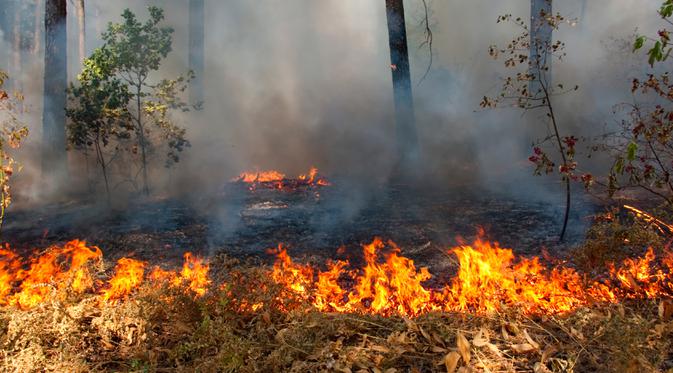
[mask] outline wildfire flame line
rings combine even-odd
[[[433,276],[427,268],[418,268],[412,260],[401,255],[401,250],[394,242],[377,239],[363,246],[364,267],[354,270],[348,261],[328,262],[325,271],[307,264],[294,263],[283,244],[274,250],[276,262],[268,273],[270,280],[282,289],[277,299],[261,301],[251,294],[270,291],[267,282],[237,274],[233,282],[249,287],[249,292],[240,294],[222,293],[240,306],[237,310],[241,312],[256,312],[266,305],[274,305],[282,311],[291,310],[282,302],[288,298],[306,302],[319,311],[328,312],[407,316],[412,317],[431,312],[488,313],[516,309],[525,314],[562,314],[599,303],[613,303],[632,298],[649,299],[673,297],[673,253],[666,252],[658,258],[651,248],[642,257],[629,259],[613,265],[601,280],[590,280],[570,267],[544,265],[539,258],[516,257],[512,250],[480,238],[471,244],[463,244],[448,251],[457,258],[458,267],[454,276],[442,286],[430,287],[425,285]],[[148,263],[130,258],[119,259],[110,278],[105,282],[98,276],[103,270],[103,258],[100,248],[87,246],[84,241],[74,240],[60,247],[54,247],[26,261],[6,246],[0,250],[0,306],[9,306],[27,310],[58,297],[88,293],[98,297],[101,304],[114,304],[130,297],[143,285],[155,288],[170,287],[199,298],[216,289],[229,289],[227,283],[214,284],[209,277],[209,263],[189,253],[184,254],[184,264],[180,270],[172,271],[158,267],[148,270]]]
[[[561,314],[598,303],[613,303],[625,298],[653,298],[673,296],[673,254],[667,253],[657,266],[653,250],[649,249],[643,258],[625,260],[620,266],[612,266],[607,280],[588,282],[574,269],[563,267],[548,268],[540,263],[539,258],[516,258],[511,249],[503,249],[497,244],[478,239],[471,245],[462,245],[449,251],[458,258],[459,267],[456,275],[443,289],[426,288],[423,283],[432,277],[427,268],[416,268],[413,260],[400,256],[400,249],[393,243],[384,244],[380,238],[363,247],[365,266],[358,271],[349,270],[347,262],[329,263],[326,271],[320,271],[308,265],[294,263],[282,245],[276,250],[277,260],[273,269],[273,279],[285,288],[309,302],[318,310],[329,312],[356,312],[369,314],[415,316],[430,312],[463,312],[486,313],[503,311],[508,308],[516,308],[527,314]],[[351,290],[343,288],[342,283],[353,283]]]
[[[282,190],[285,189],[294,189],[301,186],[327,186],[331,185],[327,180],[319,175],[317,168],[311,167],[308,173],[301,175],[294,179],[290,179],[284,174],[278,171],[273,170],[265,171],[250,171],[242,173],[231,181],[250,184],[249,188],[252,190],[256,189],[259,185],[265,186],[269,188]]]
[[[160,286],[166,283],[175,288],[183,288],[199,296],[205,295],[210,282],[208,275],[209,267],[206,262],[190,253],[184,255],[185,262],[180,272],[166,271],[156,266],[146,278],[144,277],[148,263],[129,258],[121,258],[116,264],[113,275],[104,285],[94,277],[94,266],[102,269],[103,259],[102,251],[96,246],[88,247],[84,241],[74,240],[61,247],[55,246],[50,248],[42,254],[28,260],[28,269],[24,269],[24,260],[7,246],[0,250],[0,305],[14,306],[25,310],[33,308],[49,300],[53,293],[67,295],[68,291],[80,294],[100,288],[99,295],[102,302],[113,303],[128,297],[147,280],[155,286]]]

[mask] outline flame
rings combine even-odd
[[[134,290],[142,284],[146,265],[144,262],[128,258],[122,258],[116,264],[114,277],[109,280],[107,289],[103,290],[101,294],[104,301],[114,301],[126,298]]]
[[[324,178],[319,176],[319,172],[317,168],[311,167],[308,173],[301,175],[294,179],[289,178],[284,174],[275,170],[251,172],[244,172],[232,180],[234,182],[239,182],[247,184],[251,184],[250,189],[254,191],[259,185],[272,189],[282,190],[287,189],[295,189],[302,186],[319,186],[323,187],[331,185],[329,181]]]
[[[285,179],[285,175],[277,171],[273,171],[251,172],[244,172],[238,176],[240,177],[234,179],[233,181],[248,183],[259,183],[276,182],[280,182]]]
[[[103,302],[115,303],[128,297],[145,282],[145,274],[146,262],[128,258],[122,258],[116,264],[113,276],[106,282],[94,280],[95,263],[102,269],[103,257],[102,251],[96,246],[88,246],[84,241],[73,240],[60,247],[54,245],[42,253],[27,259],[22,258],[6,245],[0,249],[0,306],[14,306],[25,310],[33,308],[51,299],[55,293],[60,300],[69,294],[82,294],[88,291],[96,291]],[[156,267],[147,277],[150,283],[159,287],[163,281],[170,283],[173,288],[188,290],[197,296],[204,296],[212,281],[208,278],[209,267],[206,261],[186,252],[183,266],[180,272],[169,271]]]
[[[517,258],[511,250],[479,238],[472,245],[462,245],[449,250],[458,260],[458,272],[444,288],[431,288],[424,285],[432,276],[427,268],[417,268],[412,260],[401,256],[399,247],[392,242],[385,243],[378,238],[363,247],[364,267],[359,270],[348,270],[349,263],[341,261],[328,264],[328,269],[322,272],[308,265],[294,263],[282,245],[275,252],[277,258],[272,274],[274,281],[313,305],[317,310],[331,312],[352,312],[368,314],[414,316],[433,311],[486,313],[499,312],[514,307],[526,314],[562,314],[596,303],[613,303],[624,298],[654,298],[673,295],[673,254],[667,253],[661,260],[661,266],[657,266],[654,252],[651,248],[642,258],[626,260],[618,266],[613,266],[608,280],[589,282],[572,268],[560,266],[549,268],[541,263],[539,258]],[[353,284],[350,290],[342,288],[342,284]]]
[[[93,280],[88,267],[89,262],[102,261],[102,251],[96,247],[87,247],[84,241],[74,240],[61,247],[51,247],[42,255],[31,260],[29,269],[24,272],[20,270],[11,281],[21,281],[20,291],[9,297],[7,303],[26,309],[32,308],[45,301],[52,290],[62,290],[69,288],[76,292],[80,293],[93,286]],[[19,267],[15,259],[6,264],[2,267]]]
[[[29,309],[54,299],[61,300],[70,294],[92,294],[100,299],[100,304],[114,304],[130,297],[142,286],[159,289],[167,286],[195,297],[205,296],[213,286],[228,297],[236,297],[239,312],[256,312],[275,303],[280,311],[290,311],[298,302],[285,303],[285,299],[298,299],[323,312],[372,314],[384,316],[395,315],[413,317],[431,312],[493,313],[515,308],[525,314],[562,314],[599,303],[614,303],[626,299],[654,299],[673,296],[673,253],[666,251],[659,258],[651,248],[642,257],[627,259],[611,267],[600,280],[591,280],[570,267],[559,264],[550,266],[538,258],[517,257],[512,250],[480,238],[471,244],[462,244],[448,251],[458,260],[455,275],[442,284],[428,285],[433,277],[428,268],[416,266],[413,260],[402,255],[402,251],[394,242],[377,239],[363,246],[363,267],[353,268],[348,261],[328,262],[325,269],[294,262],[285,246],[279,245],[272,253],[277,257],[269,276],[283,291],[277,298],[262,301],[251,295],[271,291],[266,282],[239,275],[232,281],[250,287],[250,294],[228,294],[229,286],[222,283],[214,284],[210,278],[208,262],[190,253],[184,254],[184,265],[176,271],[156,267],[148,271],[148,263],[126,257],[117,261],[112,277],[105,281],[102,275],[102,252],[98,247],[88,247],[84,241],[74,240],[60,247],[55,246],[29,259],[24,259],[6,246],[0,249],[0,305]],[[163,301],[171,301],[172,297],[165,297]]]

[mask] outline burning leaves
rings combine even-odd
[[[323,187],[331,185],[327,179],[319,175],[317,168],[312,167],[307,174],[303,174],[295,178],[289,178],[284,174],[275,170],[268,171],[246,172],[242,173],[236,178],[231,181],[235,182],[247,184],[250,190],[261,188],[281,190],[293,190],[304,187]]]

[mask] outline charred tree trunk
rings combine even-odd
[[[78,23],[78,47],[79,61],[81,65],[86,57],[86,26],[85,5],[84,0],[76,0],[76,11]]]
[[[401,166],[406,167],[413,163],[418,158],[418,140],[416,131],[414,107],[411,80],[407,36],[403,0],[386,0],[386,5],[392,76],[394,93],[397,146],[399,151]]]
[[[199,104],[204,101],[204,84],[205,62],[205,54],[204,43],[205,29],[204,25],[205,19],[205,7],[204,0],[189,0],[189,68],[195,75],[190,88],[190,99],[192,103]]]
[[[44,85],[43,132],[42,157],[42,174],[48,188],[48,192],[55,192],[64,180],[67,172],[66,145],[65,131],[66,117],[65,113],[67,80],[67,21],[66,0],[47,0],[45,6],[45,52]]]
[[[548,17],[552,16],[552,0],[531,0],[530,50],[530,74],[532,77],[530,87],[530,93],[534,96],[542,94],[542,88],[539,84],[544,83],[549,87],[551,84],[552,60],[551,51],[553,31],[552,24],[548,21]]]

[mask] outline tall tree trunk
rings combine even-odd
[[[78,43],[79,61],[81,65],[86,57],[86,20],[85,5],[84,0],[76,0],[76,11],[78,23]]]
[[[14,60],[13,50],[12,50],[15,18],[14,8],[19,6],[17,0],[0,0],[0,30],[3,36],[0,42],[5,51],[0,52],[0,56],[2,56],[2,60],[0,60],[0,69],[12,75],[13,73],[15,61]],[[11,89],[13,80],[13,79],[8,82],[7,88]]]
[[[581,9],[579,18],[580,26],[583,30],[586,26],[587,22],[586,18],[587,6],[587,0],[581,0]]]
[[[42,27],[43,23],[41,14],[42,16],[43,0],[36,0],[35,11],[34,32],[33,37],[34,35],[33,46],[33,54],[37,55],[42,47]]]
[[[12,47],[11,49],[12,61],[12,69],[11,73],[14,79],[12,81],[15,83],[12,85],[14,90],[19,92],[23,91],[22,82],[23,82],[22,73],[22,58],[21,32],[22,18],[21,20],[22,11],[21,13],[22,5],[20,1],[16,1],[12,10],[13,23],[11,35],[12,39],[11,43]]]
[[[401,165],[408,166],[418,158],[418,141],[415,122],[415,116],[411,80],[407,36],[403,0],[386,0],[386,5],[392,76],[394,93],[396,129],[396,136]]]
[[[192,103],[202,103],[204,100],[204,85],[205,63],[205,54],[204,43],[205,29],[204,25],[205,21],[205,7],[204,0],[189,0],[189,68],[196,75],[190,88],[190,99]]]
[[[53,193],[58,191],[66,177],[67,167],[65,128],[66,118],[65,114],[67,79],[67,14],[66,8],[67,0],[47,0],[45,6],[45,51],[44,84],[43,130],[42,159],[42,174],[48,189],[47,193]]]
[[[530,51],[530,73],[533,78],[530,85],[530,93],[534,96],[538,96],[542,94],[542,89],[539,80],[545,81],[547,86],[551,86],[552,72],[552,60],[551,51],[553,31],[553,27],[547,19],[552,16],[552,0],[531,0]]]

